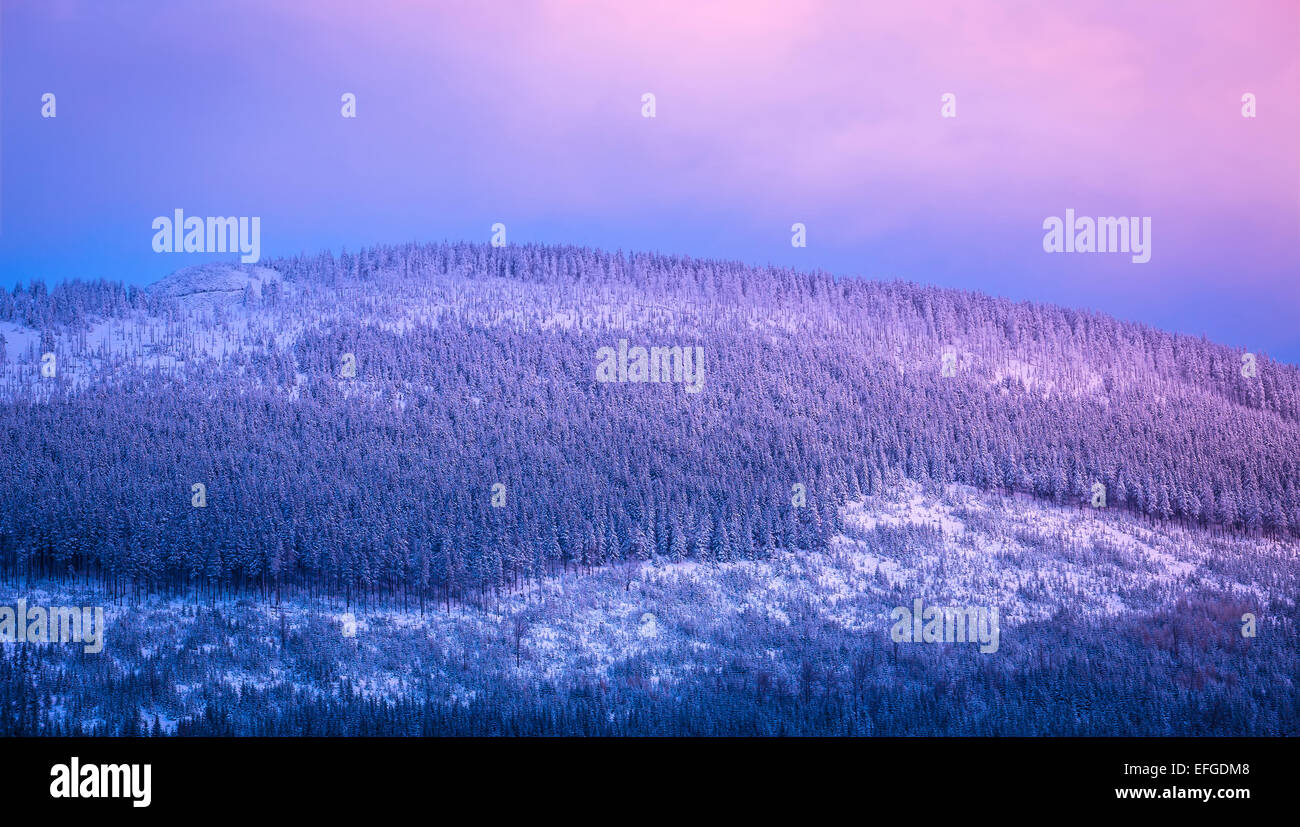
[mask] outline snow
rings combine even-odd
[[[1256,560],[1265,577],[1271,563],[1292,565],[1300,552],[1292,545],[1242,538],[1220,538],[1189,527],[1147,525],[1118,510],[1085,510],[950,486],[938,490],[908,483],[843,506],[844,531],[824,554],[772,548],[764,559],[722,563],[649,561],[548,577],[517,593],[500,595],[481,606],[407,608],[342,606],[340,600],[291,599],[278,607],[247,598],[197,606],[189,599],[152,596],[126,606],[102,600],[94,588],[37,584],[23,588],[30,605],[106,605],[106,649],[115,670],[136,675],[145,663],[178,670],[173,704],[149,708],[170,726],[193,709],[206,686],[270,688],[285,683],[313,694],[335,692],[344,680],[364,696],[389,699],[427,692],[454,704],[469,704],[496,681],[517,680],[540,686],[567,686],[578,680],[613,681],[632,672],[651,685],[669,684],[695,673],[720,673],[741,658],[797,680],[799,664],[785,655],[791,636],[834,627],[861,638],[887,639],[892,608],[920,598],[928,605],[994,606],[1000,610],[1002,644],[1014,641],[1018,626],[1048,619],[1063,607],[1103,623],[1126,614],[1150,616],[1197,589],[1218,588],[1263,605],[1291,604],[1296,597],[1224,572],[1255,571],[1253,565],[1208,565],[1217,559]],[[280,645],[282,630],[299,642],[292,657]],[[326,678],[303,667],[301,659],[327,664]]]
[[[195,309],[209,309],[216,304],[241,301],[247,287],[258,300],[262,298],[264,288],[267,283],[281,281],[281,275],[274,270],[263,266],[247,265],[242,266],[224,263],[207,263],[178,270],[151,285],[148,289],[152,292],[181,300],[184,307]]]

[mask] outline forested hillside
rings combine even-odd
[[[1100,482],[1109,508],[1243,534],[1288,537],[1300,532],[1300,372],[1291,366],[1238,350],[1089,313],[941,289],[689,259],[561,247],[443,244],[288,259],[253,268],[209,266],[180,272],[143,291],[105,283],[25,286],[0,294],[0,576],[86,580],[114,591],[279,594],[286,590],[423,605],[475,601],[564,569],[587,569],[620,559],[726,561],[763,557],[777,550],[821,550],[842,526],[841,506],[895,479],[951,482],[1088,508]],[[597,382],[599,348],[634,345],[704,349],[703,390],[691,394],[679,383]],[[41,374],[45,353],[54,353],[54,376]]]
[[[1051,505],[1029,497],[980,494],[966,487],[904,484],[848,504],[844,530],[820,553],[775,550],[763,560],[675,563],[657,558],[558,574],[473,605],[404,610],[391,601],[362,610],[339,597],[199,600],[199,595],[148,594],[107,602],[107,645],[99,656],[65,645],[0,645],[0,734],[397,735],[479,734],[828,735],[1296,735],[1300,730],[1298,694],[1300,548],[1293,542],[1225,535],[1174,523],[1145,524],[1128,513]],[[890,640],[891,608],[917,598],[939,605],[992,605],[1001,609],[1000,647],[991,655],[965,643],[901,645]],[[0,606],[17,593],[38,605],[105,603],[98,584],[36,582],[0,592]],[[1258,619],[1257,637],[1241,634],[1246,612]]]

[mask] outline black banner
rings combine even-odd
[[[1193,808],[1218,815],[1288,806],[1293,794],[1285,779],[1296,758],[1290,739],[511,739],[144,739],[10,739],[0,759],[7,802],[49,815],[115,813],[129,819],[164,814],[248,815],[364,812],[475,801],[488,792],[492,807],[521,806],[562,793],[592,803],[605,799],[647,813],[706,798],[708,807],[763,809],[771,798],[819,809],[852,798],[856,807],[891,804],[917,808],[917,813],[969,812],[970,806],[995,806],[999,814],[1030,814],[1045,805],[1086,812],[1184,813]]]

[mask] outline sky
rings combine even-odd
[[[575,243],[610,249],[647,250],[940,285],[1086,308],[1300,363],[1300,8],[1295,0],[1212,2],[814,2],[627,0],[620,2],[416,2],[412,0],[0,0],[0,284],[102,277],[144,285],[182,267],[229,255],[154,252],[152,221],[157,216],[259,216],[262,258],[412,241],[489,240],[493,223],[505,223],[509,242]],[[1122,253],[1045,253],[1045,218],[1079,215],[1150,217],[1151,260],[1139,265]],[[806,225],[807,247],[791,246],[793,223]],[[356,95],[356,118],[342,117],[342,94]],[[956,95],[956,117],[941,116],[945,93]],[[55,118],[41,117],[45,93],[55,94]],[[655,117],[643,117],[643,94],[655,95]],[[1246,93],[1255,95],[1255,118],[1242,117]]]

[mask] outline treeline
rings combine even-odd
[[[33,280],[25,285],[19,283],[11,290],[0,289],[0,321],[11,321],[43,332],[58,326],[77,328],[102,317],[119,315],[134,310],[163,315],[175,308],[166,297],[153,294],[146,289],[104,279],[90,281],[74,280],[59,283],[50,289],[42,280]]]

